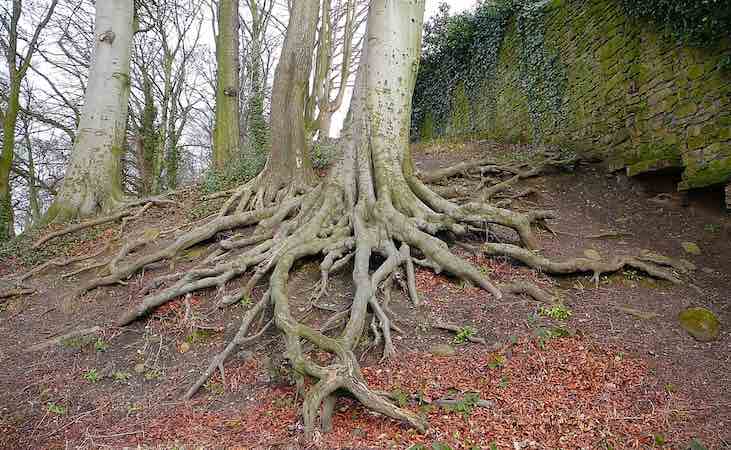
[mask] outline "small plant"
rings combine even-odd
[[[654,434],[653,437],[654,444],[656,447],[663,446],[666,444],[666,440],[665,437],[659,434]]]
[[[217,395],[223,395],[225,391],[224,385],[221,383],[213,382],[209,380],[204,386],[205,389],[212,394]]]
[[[240,300],[240,304],[244,307],[246,308],[250,308],[253,304],[253,301],[250,296],[247,295]]]
[[[564,321],[572,316],[572,311],[566,306],[562,304],[557,304],[550,307],[542,307],[539,309],[539,313],[541,316],[550,318],[555,320]]]
[[[708,450],[700,441],[694,438],[690,443],[688,448],[691,450]]]
[[[214,334],[212,330],[205,330],[197,329],[184,339],[189,344],[194,344],[199,342],[204,341],[209,338]]]
[[[461,327],[458,331],[454,339],[454,344],[463,344],[469,341],[469,339],[475,335],[476,331],[471,327],[467,326],[468,327]]]
[[[509,379],[507,376],[503,376],[498,384],[498,387],[502,388],[506,388],[509,384]]]
[[[623,275],[626,280],[633,281],[637,281],[643,278],[642,277],[640,273],[640,272],[634,269],[627,269],[623,271]]]
[[[406,406],[408,404],[410,397],[407,393],[402,390],[398,388],[397,388],[392,392],[393,398],[398,406],[402,408]]]
[[[706,231],[712,233],[716,233],[720,231],[721,227],[719,224],[705,224],[704,229]]]
[[[162,374],[157,370],[148,370],[150,371],[145,372],[144,376],[145,380],[150,381],[156,380],[160,378]]]
[[[66,348],[69,349],[79,350],[91,343],[93,338],[89,336],[83,336],[79,337],[68,338],[61,341],[61,345]]]
[[[109,346],[110,345],[101,338],[97,338],[96,343],[95,341],[94,347],[96,352],[106,352]]]
[[[536,332],[538,346],[542,349],[545,349],[545,343],[552,339],[566,337],[572,334],[569,330],[561,327],[556,327],[552,328],[539,328]]]
[[[133,403],[128,406],[128,412],[127,410],[128,415],[136,414],[137,413],[143,411],[144,407],[141,403]]]
[[[97,370],[95,369],[90,369],[84,373],[83,378],[87,381],[93,383],[97,383],[101,378]]]
[[[488,362],[488,368],[492,369],[492,370],[504,367],[504,366],[506,362],[506,358],[502,355],[494,355]]]
[[[115,371],[112,376],[113,380],[121,382],[129,380],[131,378],[132,374],[128,372],[122,371]]]
[[[320,139],[313,144],[311,152],[311,159],[313,168],[318,169],[325,169],[335,160],[338,149],[336,140],[329,138],[326,138]]]
[[[65,415],[66,413],[66,407],[57,404],[53,402],[49,402],[47,405],[48,412],[59,415]]]
[[[447,407],[448,410],[462,414],[466,418],[470,416],[474,408],[476,407],[480,400],[479,394],[472,392],[466,392],[463,396],[459,401],[454,404]]]

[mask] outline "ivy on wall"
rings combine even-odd
[[[447,4],[442,4],[437,15],[426,23],[422,56],[414,97],[412,121],[412,138],[427,140],[437,136],[470,134],[476,131],[489,129],[496,115],[495,91],[483,88],[495,79],[498,57],[508,25],[515,22],[520,40],[520,88],[527,98],[533,140],[539,140],[556,127],[566,114],[562,109],[567,74],[557,55],[548,50],[545,40],[545,11],[553,7],[560,6],[565,0],[484,0],[472,11],[451,15]],[[628,16],[653,23],[672,39],[694,46],[711,46],[728,36],[731,29],[731,2],[727,0],[616,0]],[[731,71],[731,55],[721,62]]]
[[[672,0],[620,0],[626,13],[630,16],[650,21],[674,38],[688,45],[706,47],[716,44],[720,39],[727,38],[731,33],[731,3],[727,0],[688,0],[684,1]]]
[[[541,125],[550,117],[555,117],[561,106],[561,95],[566,76],[558,63],[558,57],[547,52],[543,44],[545,27],[542,20],[544,7],[557,0],[503,0],[481,2],[474,11],[451,15],[447,4],[442,4],[437,15],[426,23],[422,56],[415,89],[412,122],[412,136],[427,139],[441,135],[463,135],[482,128],[494,117],[496,106],[490,90],[482,88],[494,78],[500,49],[507,27],[511,20],[516,20],[519,26],[522,44],[521,67],[521,83],[528,94],[534,137],[538,137]]]
[[[521,40],[520,78],[522,91],[526,93],[528,102],[528,110],[531,122],[531,128],[534,142],[541,142],[544,133],[558,126],[563,118],[562,109],[563,97],[567,81],[566,69],[560,64],[558,55],[548,51],[545,45],[545,9],[552,2],[543,1],[524,5],[516,14],[517,29]]]

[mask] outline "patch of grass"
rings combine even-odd
[[[90,344],[94,339],[93,337],[89,336],[81,336],[79,337],[75,337],[62,340],[60,343],[64,348],[70,349],[79,350]]]
[[[469,341],[469,338],[473,337],[477,333],[472,327],[466,326],[468,327],[461,327],[457,333],[454,339],[454,344],[463,344]]]
[[[503,376],[498,384],[498,387],[502,388],[506,388],[509,384],[509,379],[507,376]]]
[[[133,403],[128,406],[128,410],[127,411],[128,415],[132,415],[143,411],[144,410],[144,406],[140,403]]]
[[[60,415],[65,415],[67,411],[66,407],[55,403],[50,401],[47,405],[47,409],[49,413]]]
[[[556,304],[550,307],[541,307],[538,312],[541,316],[550,318],[555,320],[564,321],[570,318],[573,314],[570,308],[562,304]]]
[[[162,375],[160,371],[156,370],[149,370],[144,373],[144,379],[148,381],[152,381],[160,379]]]
[[[96,343],[95,341],[94,347],[96,352],[106,352],[109,347],[109,344],[101,338],[97,338]]]
[[[706,232],[715,233],[719,232],[721,230],[721,226],[718,224],[713,224],[709,223],[704,225],[704,229]]]
[[[112,377],[114,381],[123,382],[129,380],[132,376],[132,374],[128,372],[124,371],[115,371],[112,375]]]
[[[215,334],[212,330],[207,330],[197,329],[187,336],[186,335],[185,341],[189,344],[193,344],[198,343],[204,341],[208,339]]]
[[[470,416],[472,412],[477,405],[480,400],[479,394],[472,392],[466,392],[460,400],[453,405],[445,407],[450,411],[462,414],[465,419]]]
[[[87,381],[91,383],[96,383],[100,381],[101,377],[96,369],[90,369],[84,373],[83,378]]]
[[[204,384],[204,388],[210,393],[214,395],[223,395],[225,391],[224,385],[222,383],[214,382],[210,380]]]

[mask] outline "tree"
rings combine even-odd
[[[354,350],[363,334],[371,311],[370,325],[376,347],[382,344],[384,359],[395,355],[387,301],[396,272],[403,270],[410,299],[418,306],[414,265],[443,270],[483,288],[499,300],[510,286],[496,287],[477,268],[452,253],[438,235],[445,233],[461,236],[490,222],[514,229],[526,247],[538,246],[530,224],[552,216],[547,212],[518,213],[477,202],[458,205],[436,194],[416,176],[409,149],[411,102],[419,60],[424,1],[372,0],[368,15],[366,36],[342,145],[342,157],[322,181],[310,174],[304,128],[304,104],[312,57],[319,2],[293,0],[290,21],[276,74],[272,104],[273,126],[272,152],[263,173],[233,194],[216,219],[179,235],[171,245],[122,264],[123,253],[117,258],[108,275],[89,282],[81,291],[119,282],[148,266],[231,230],[257,225],[248,237],[235,236],[222,241],[191,270],[174,275],[163,275],[150,286],[166,286],[147,295],[138,305],[121,315],[117,323],[123,326],[141,318],[168,301],[196,290],[217,287],[223,295],[227,282],[251,270],[251,276],[243,287],[220,297],[223,306],[251,297],[254,286],[268,276],[268,290],[246,313],[237,334],[185,395],[189,399],[241,344],[251,342],[273,325],[285,336],[286,352],[302,399],[305,433],[311,437],[319,420],[323,429],[328,430],[338,395],[348,391],[366,407],[425,431],[426,423],[414,413],[397,406],[366,386]],[[290,308],[288,293],[289,274],[298,260],[321,256],[321,279],[313,304],[327,292],[329,275],[353,262],[354,295],[348,309],[334,316],[332,322],[347,320],[338,336],[311,325]],[[334,356],[328,364],[310,358],[309,348],[319,349]],[[249,335],[252,325],[260,315],[263,328]],[[383,257],[373,271],[370,266],[374,256]],[[464,163],[445,172],[454,174],[464,169]],[[376,294],[383,287],[384,300]],[[520,288],[535,293],[538,288]]]
[[[22,0],[13,0],[9,23],[3,18],[3,26],[7,31],[7,38],[0,41],[8,67],[9,75],[9,85],[6,110],[0,116],[3,122],[3,144],[0,156],[0,242],[14,236],[14,226],[10,177],[14,155],[16,126],[20,109],[20,97],[22,82],[31,64],[32,57],[37,50],[41,33],[48,23],[59,0],[52,0],[34,31],[27,45],[25,55],[20,55],[18,51],[19,33],[19,24],[22,12]]]
[[[156,0],[140,3],[138,18],[140,25],[147,32],[138,34],[133,55],[133,72],[131,121],[136,125],[139,154],[136,158],[139,182],[137,192],[143,195],[157,194],[165,187],[173,189],[177,186],[180,140],[194,104],[188,102],[190,66],[200,39],[203,19],[200,14],[201,0]]]
[[[239,27],[238,0],[219,0],[218,7],[218,34],[216,40],[217,72],[215,123],[213,145],[213,166],[218,170],[223,169],[239,151],[240,116],[238,99],[239,91]]]
[[[130,60],[134,23],[134,0],[104,0],[96,2],[95,29],[95,44],[83,109],[70,161],[67,167],[62,187],[46,214],[45,221],[61,221],[93,215],[101,211],[109,211],[119,206],[124,201],[121,180],[121,157],[125,150],[127,116],[130,87]]]
[[[339,110],[343,103],[348,86],[348,82],[357,63],[359,55],[358,50],[360,45],[355,38],[356,32],[362,24],[364,14],[367,10],[367,3],[365,9],[358,0],[339,0],[333,8],[333,0],[323,0],[322,20],[318,35],[317,50],[312,92],[308,99],[307,110],[308,127],[312,133],[318,132],[320,138],[328,138],[331,130],[333,114]]]
[[[240,20],[247,35],[249,45],[245,57],[246,74],[250,92],[245,104],[245,123],[246,133],[251,147],[261,152],[265,149],[268,139],[267,125],[264,110],[264,106],[266,94],[266,73],[263,58],[266,53],[266,45],[267,32],[273,16],[273,11],[276,4],[276,0],[245,0],[250,18],[250,24],[245,20]]]

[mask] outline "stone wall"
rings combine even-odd
[[[726,183],[731,179],[731,62],[731,41],[727,40],[710,49],[689,48],[674,42],[648,24],[627,18],[617,0],[553,0],[528,17],[511,19],[504,36],[493,78],[482,83],[481,92],[473,97],[469,106],[473,119],[471,132],[484,137],[507,141],[538,141],[568,146],[580,152],[590,152],[605,159],[612,169],[626,168],[630,175],[669,168],[681,169],[684,177],[678,188],[682,190]],[[441,129],[456,130],[464,128],[448,125]]]

